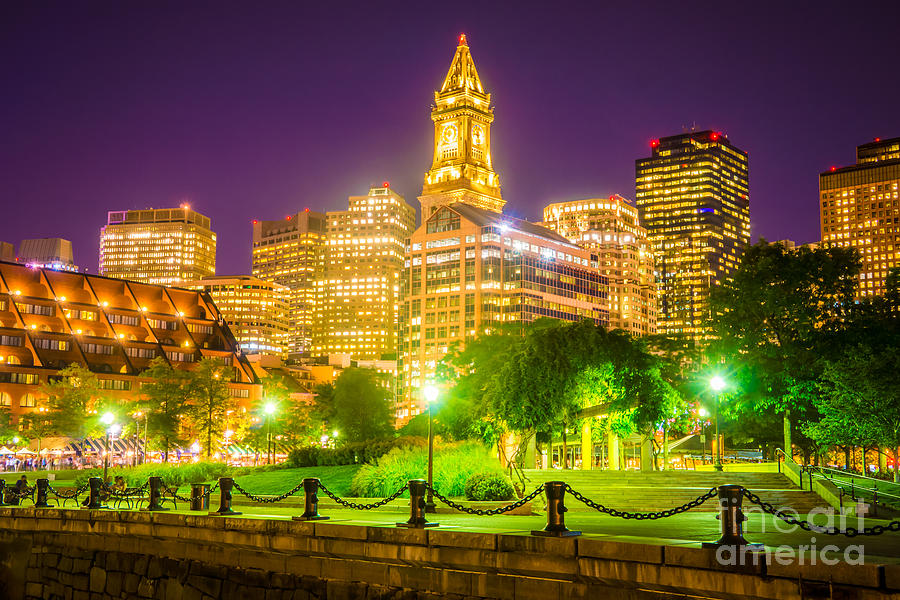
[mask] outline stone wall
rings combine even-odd
[[[625,543],[598,534],[573,538],[547,538],[518,533],[488,533],[451,527],[417,530],[326,521],[310,523],[162,513],[0,507],[0,597],[14,599],[58,598],[68,600],[95,600],[117,598],[153,598],[163,600],[205,600],[216,598],[247,600],[420,598],[479,599],[513,599],[614,598],[627,600],[693,598],[742,598],[781,599],[831,597],[900,600],[900,565],[781,566],[760,564],[744,567],[720,566],[713,552],[695,544]]]

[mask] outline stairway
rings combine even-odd
[[[563,481],[585,496],[610,508],[632,512],[647,512],[664,510],[680,506],[707,492],[710,488],[726,484],[742,485],[765,501],[782,510],[790,508],[803,515],[816,507],[829,508],[828,504],[812,491],[798,489],[785,475],[777,473],[723,472],[705,472],[678,470],[660,472],[553,470],[525,470],[527,481],[524,488],[529,491],[539,484],[548,481]],[[571,498],[567,498],[566,505],[570,511],[593,510]],[[692,510],[707,511],[717,511],[717,504],[713,499]]]

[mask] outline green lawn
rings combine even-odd
[[[342,496],[347,494],[351,481],[361,465],[346,465],[342,466],[316,467],[308,467],[288,469],[282,469],[260,472],[253,472],[252,468],[247,468],[245,473],[237,472],[233,477],[240,486],[250,493],[258,495],[279,495],[294,488],[305,478],[316,477],[334,493]]]

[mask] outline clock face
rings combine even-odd
[[[481,146],[484,142],[485,138],[483,128],[477,124],[472,125],[472,143],[477,146]]]
[[[443,127],[441,134],[441,140],[443,145],[450,145],[454,144],[457,140],[458,136],[458,129],[456,124],[451,123]]]

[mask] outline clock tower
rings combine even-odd
[[[433,213],[438,206],[460,202],[500,213],[505,203],[501,196],[499,178],[492,166],[490,129],[493,118],[490,93],[485,93],[467,44],[466,37],[462,34],[448,73],[440,90],[436,92],[431,114],[434,125],[434,150],[432,167],[425,175],[422,193],[420,197],[423,221]]]

